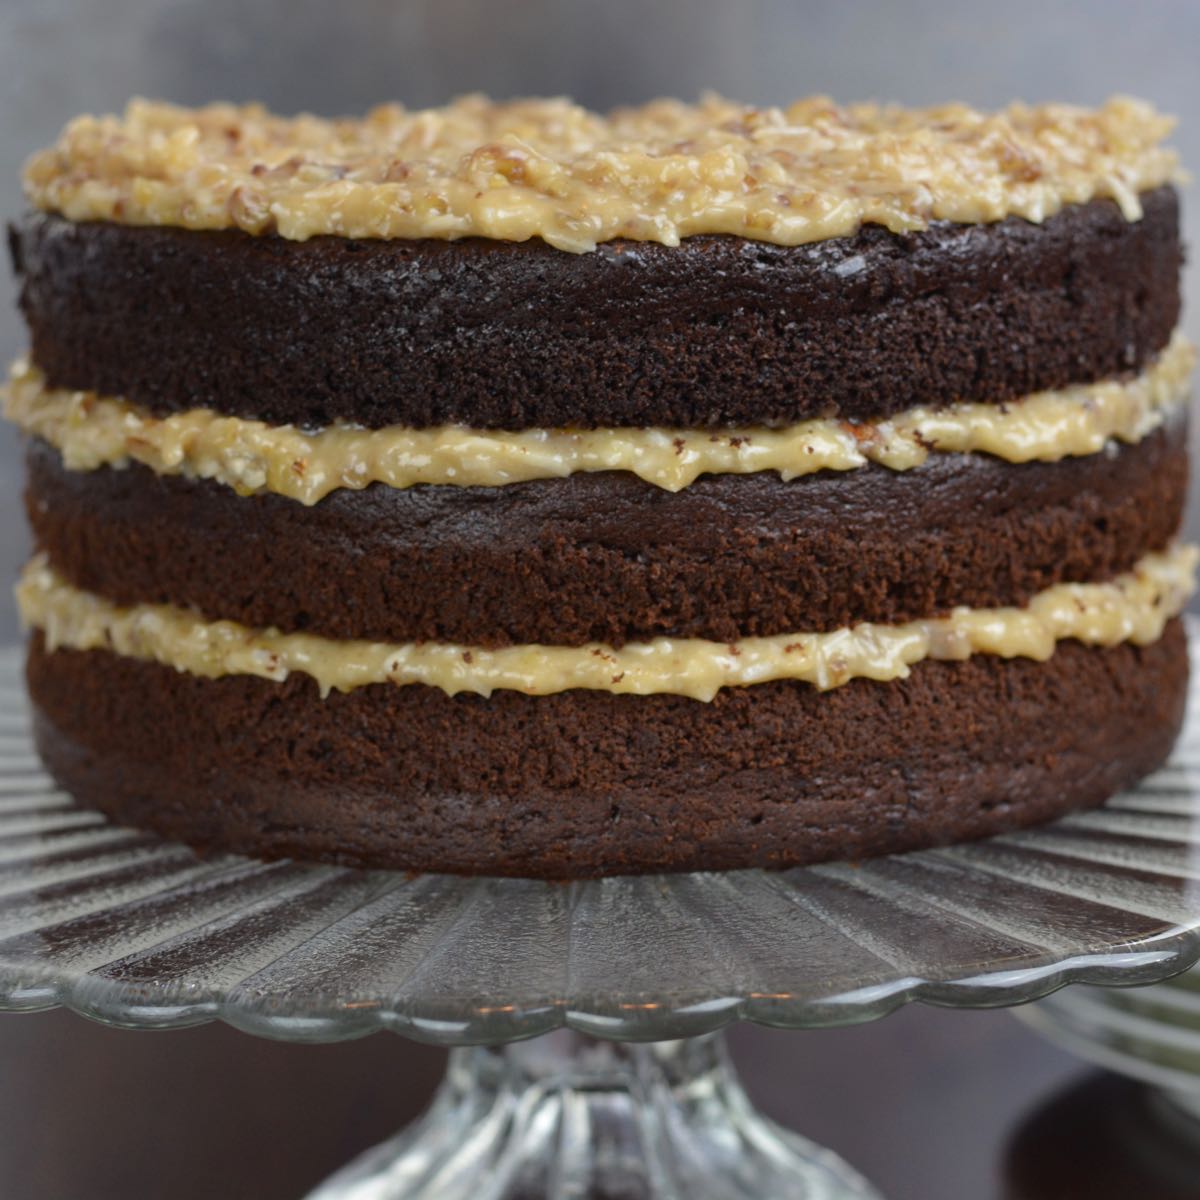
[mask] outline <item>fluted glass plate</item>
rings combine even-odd
[[[1195,706],[1171,764],[1134,791],[1046,827],[972,844],[863,862],[787,870],[618,878],[568,884],[379,872],[224,856],[199,858],[186,848],[116,825],[76,804],[43,773],[32,747],[17,650],[0,651],[0,1009],[32,1010],[61,1005],[113,1024],[172,1028],[217,1019],[260,1035],[314,1041],[356,1037],[381,1028],[447,1044],[498,1042],[567,1027],[611,1039],[679,1038],[714,1030],[738,1018],[792,1028],[842,1024],[878,1017],[908,1001],[981,1007],[1029,1001],[1069,982],[1132,984],[1162,980],[1200,958],[1200,878],[1196,818],[1200,786],[1200,725]]]

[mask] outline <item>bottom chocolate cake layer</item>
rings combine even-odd
[[[39,634],[32,639],[28,668],[39,749],[51,772],[74,796],[119,820],[209,849],[414,870],[566,878],[636,872],[786,866],[950,843],[1024,826],[1097,803],[1149,772],[1166,757],[1181,723],[1187,687],[1187,652],[1182,622],[1174,619],[1158,643],[1098,649],[1064,641],[1047,663],[980,655],[964,662],[923,661],[906,680],[883,683],[860,679],[825,693],[793,681],[725,689],[710,704],[672,695],[631,696],[579,690],[534,697],[511,691],[451,697],[428,686],[373,685],[321,699],[311,679],[295,675],[282,685],[247,675],[207,680],[105,651],[47,650]]]

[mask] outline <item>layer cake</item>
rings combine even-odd
[[[552,877],[799,864],[979,838],[1098,803],[1161,763],[1179,729],[1188,679],[1182,612],[1197,554],[1177,541],[1187,483],[1186,406],[1193,351],[1180,334],[1178,172],[1165,120],[1141,102],[912,110],[809,99],[783,109],[665,101],[600,117],[561,100],[494,103],[471,96],[435,111],[384,107],[357,121],[275,117],[254,106],[187,109],[134,101],[122,117],[79,118],[25,169],[30,212],[9,230],[31,351],[12,371],[6,411],[27,433],[28,511],[38,551],[19,584],[40,753],[55,776],[85,804],[199,847],[407,869]]]

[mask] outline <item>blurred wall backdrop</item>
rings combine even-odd
[[[1096,103],[1115,90],[1143,95],[1182,119],[1176,143],[1200,174],[1200,2],[1186,0],[912,0],[422,0],[0,0],[0,214],[10,216],[22,210],[18,173],[25,154],[48,141],[73,113],[117,110],[132,93],[196,104],[210,99],[261,100],[281,111],[350,112],[390,98],[421,107],[473,89],[499,95],[565,93],[598,108],[669,93],[693,99],[706,87],[754,103],[783,102],[815,91],[844,100],[874,98],[920,104],[955,99],[992,107],[1015,97]],[[0,642],[16,635],[9,581],[25,553],[17,438],[6,428],[0,435]],[[6,270],[0,298],[0,355],[7,362],[22,346]],[[1200,337],[1200,276],[1190,269],[1188,322],[1193,338]]]

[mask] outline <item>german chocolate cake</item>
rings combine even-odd
[[[31,347],[11,377],[6,412],[28,435],[28,511],[38,551],[18,586],[40,754],[65,789],[116,819],[206,848],[403,869],[551,877],[800,864],[973,839],[1098,803],[1163,762],[1180,724],[1188,679],[1182,612],[1197,556],[1177,540],[1186,488],[1186,403],[1193,351],[1178,332],[1181,249],[1170,123],[1141,102],[912,110],[807,99],[784,109],[664,101],[600,116],[558,99],[495,103],[469,96],[438,110],[383,107],[358,120],[282,119],[255,107],[131,104],[123,116],[78,118],[25,169],[29,213],[9,233]]]

